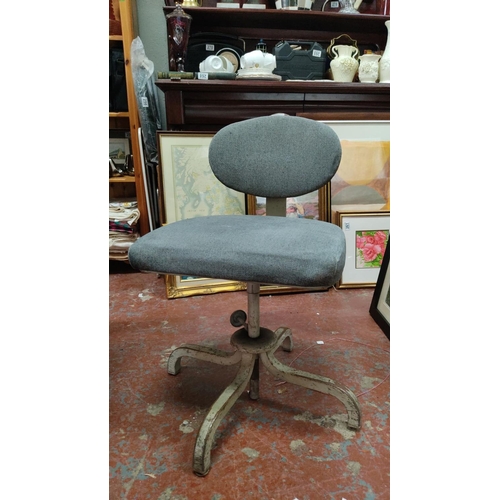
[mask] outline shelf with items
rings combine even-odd
[[[132,74],[130,53],[132,41],[136,36],[136,29],[134,23],[134,17],[135,7],[134,0],[110,1],[110,23],[109,48],[121,48],[123,53],[127,110],[114,110],[109,112],[109,123],[110,137],[128,137],[134,166],[133,175],[118,176],[109,178],[109,196],[110,202],[122,198],[128,200],[133,199],[137,200],[137,208],[141,214],[137,222],[138,231],[142,235],[149,231],[149,225],[147,208],[141,164],[141,157],[138,132],[140,125]],[[112,6],[115,19],[111,20],[111,12]],[[117,20],[120,26],[116,26]],[[113,32],[111,30],[113,21]]]
[[[390,113],[390,83],[342,83],[329,80],[276,81],[244,80],[193,80],[187,79],[173,80],[160,78],[155,83],[165,95],[166,120],[168,130],[194,131],[199,130],[213,131],[235,121],[281,112],[294,115],[300,113]],[[361,54],[364,48],[379,51],[385,50],[388,37],[386,22],[391,18],[387,15],[369,14],[347,14],[317,10],[279,10],[272,8],[272,2],[268,0],[266,9],[228,9],[207,6],[211,0],[203,0],[203,7],[182,7],[192,17],[190,35],[214,33],[237,37],[245,41],[245,53],[253,50],[260,39],[264,40],[270,53],[275,44],[283,40],[298,40],[319,42],[326,50],[334,39],[343,34],[356,41]],[[371,0],[378,7],[388,4],[388,0]],[[174,6],[163,6],[165,16],[173,11]]]
[[[205,32],[222,33],[239,37],[247,42],[246,51],[254,50],[256,44],[261,38],[267,43],[269,50],[277,43],[282,40],[301,40],[316,41],[326,47],[332,39],[343,34],[348,34],[361,45],[377,45],[380,51],[384,49],[387,37],[387,30],[384,22],[391,18],[385,15],[365,14],[342,14],[335,12],[308,10],[246,9],[230,9],[206,7],[183,7],[186,13],[192,16],[191,33]],[[162,8],[165,15],[171,12],[174,7],[166,6]]]

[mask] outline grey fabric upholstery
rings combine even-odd
[[[233,280],[308,287],[333,285],[340,278],[345,258],[345,243],[343,231],[336,225],[316,220],[258,216],[230,215],[201,217],[175,222],[159,228],[139,239],[129,250],[129,260],[132,266],[138,269],[168,274],[177,274]]]
[[[251,119],[233,124],[220,130],[212,140],[209,151],[209,162],[216,177],[224,184],[236,190],[257,196],[282,198],[297,196],[311,192],[326,184],[334,175],[339,165],[341,157],[341,146],[337,135],[329,126],[306,118],[283,115],[275,115]]]
[[[129,262],[134,268],[144,271],[251,282],[309,287],[330,286],[339,280],[345,261],[345,239],[342,230],[334,224],[308,219],[251,215],[215,215],[178,221],[159,228],[141,237],[129,248]],[[234,189],[259,196],[278,197],[290,197],[311,192],[327,183],[336,172],[341,158],[340,142],[334,131],[327,125],[303,118],[274,115],[232,124],[219,131],[212,140],[209,152],[209,161],[212,169],[221,182]]]

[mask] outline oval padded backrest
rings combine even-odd
[[[273,115],[245,120],[231,124],[223,128],[213,137],[209,149],[209,163],[216,177],[226,186],[241,192],[263,197],[283,198],[297,196],[311,192],[326,184],[335,174],[340,163],[342,151],[338,136],[328,125],[306,118],[284,115]]]

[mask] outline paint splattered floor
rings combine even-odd
[[[217,430],[211,470],[204,478],[192,473],[192,455],[197,432],[210,406],[231,381],[238,368],[234,366],[225,367],[187,358],[183,359],[181,373],[176,376],[167,374],[166,362],[172,349],[184,342],[201,343],[232,351],[229,339],[235,328],[230,325],[229,316],[236,309],[247,309],[245,291],[167,300],[163,279],[153,274],[126,272],[126,266],[110,272],[110,415],[110,500],[247,500],[355,500],[390,499],[389,341],[367,312],[374,289],[333,289],[323,292],[262,296],[260,325],[273,330],[281,326],[290,326],[294,336],[294,350],[290,354],[279,349],[275,356],[286,364],[332,378],[352,389],[358,395],[363,415],[361,431],[347,429],[344,407],[335,398],[275,380],[263,367],[260,371],[260,399],[252,402],[244,392]]]

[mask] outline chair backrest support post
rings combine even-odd
[[[275,198],[268,197],[266,200],[266,215],[271,216],[286,216],[286,198]]]

